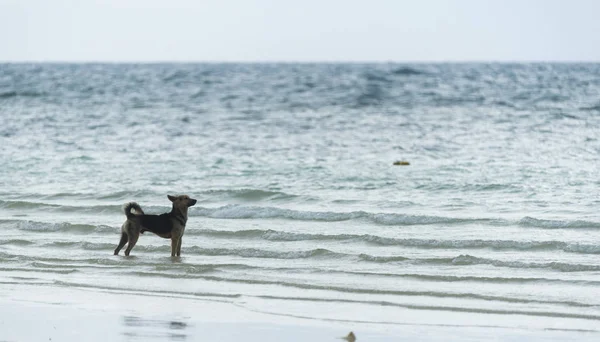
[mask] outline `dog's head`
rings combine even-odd
[[[168,199],[172,202],[175,207],[184,208],[190,207],[196,204],[198,200],[190,198],[188,195],[184,195],[174,196],[168,195]]]

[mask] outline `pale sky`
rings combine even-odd
[[[0,61],[200,61],[248,61],[394,61],[398,62],[425,61],[600,61],[600,0],[272,0],[0,0]]]

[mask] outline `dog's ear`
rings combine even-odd
[[[172,202],[175,202],[177,198],[175,196],[167,195],[168,199]]]

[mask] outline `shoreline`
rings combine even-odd
[[[446,324],[439,323],[439,313],[431,311],[429,323],[402,322],[394,323],[379,323],[315,319],[291,315],[273,314],[250,309],[226,300],[210,299],[199,299],[126,293],[89,289],[10,283],[4,282],[0,296],[0,342],[27,341],[172,341],[197,340],[230,342],[239,341],[343,341],[342,337],[353,331],[357,337],[357,341],[447,341],[449,336],[456,340],[483,340],[540,341],[597,340],[600,334],[598,330],[527,327],[493,326],[493,315],[479,315],[472,325]]]

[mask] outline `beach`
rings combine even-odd
[[[31,63],[0,65],[0,321],[0,341],[165,341],[335,341],[353,331],[359,341],[590,341],[599,339],[600,303],[600,222],[597,191],[600,114],[597,98],[600,75],[599,64],[471,63],[396,64],[392,63],[207,63],[107,64]],[[171,211],[169,196],[186,194],[198,201],[189,211],[180,256],[172,259],[170,241],[146,231],[128,257],[113,254],[126,218],[122,205],[135,200],[148,215]]]
[[[593,341],[599,336],[594,324],[570,324],[563,326],[560,319],[553,324],[521,320],[519,316],[508,320],[502,317],[489,317],[484,321],[473,317],[462,319],[455,317],[450,324],[433,324],[432,315],[439,315],[435,311],[421,312],[408,310],[395,317],[387,324],[351,321],[347,314],[340,313],[339,317],[345,317],[348,321],[334,319],[326,320],[276,315],[244,308],[232,302],[182,297],[132,294],[118,291],[102,291],[83,289],[48,289],[40,291],[39,287],[7,286],[3,283],[2,306],[0,321],[0,339],[4,341],[192,341],[200,340],[219,341],[338,341],[352,329],[359,341],[442,341],[455,340],[468,341],[491,340],[534,341]],[[362,318],[355,313],[354,319]]]

